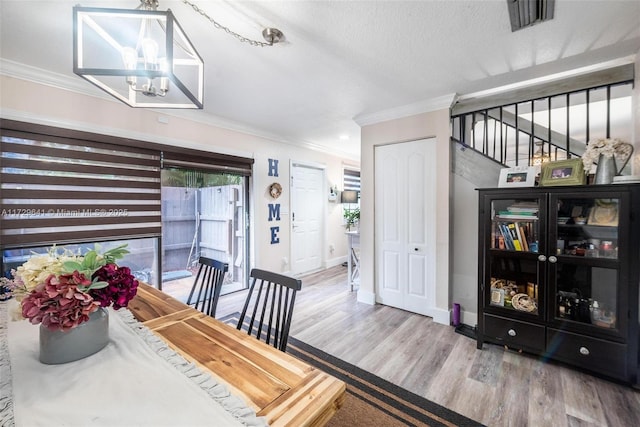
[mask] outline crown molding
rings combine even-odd
[[[335,157],[359,160],[359,156],[354,156],[354,154],[333,149],[307,141],[293,141],[274,134],[233,121],[227,120],[200,110],[195,111],[155,109],[147,109],[166,116],[179,118],[193,122],[241,133],[270,141],[307,149],[335,156]],[[99,99],[120,104],[122,103],[88,83],[84,79],[57,73],[2,58],[0,58],[0,74],[10,77],[56,88]],[[108,134],[118,136],[149,140],[142,135],[133,131],[127,132],[125,136],[122,131],[116,132],[112,130]],[[66,124],[78,130],[90,130],[78,123],[70,123]],[[26,115],[13,112],[13,119],[27,121]],[[51,119],[41,118],[42,122],[53,125],[58,122]],[[155,142],[166,143],[158,140],[154,138]],[[93,132],[97,132],[97,128],[94,127]],[[189,148],[194,144],[188,143]]]
[[[80,78],[58,73],[0,58],[0,75],[10,77],[60,89],[86,96],[90,96],[106,101],[120,104],[122,103]],[[148,109],[164,116],[181,118],[193,122],[241,133],[270,141],[320,152],[342,158],[360,160],[350,153],[333,150],[329,153],[326,147],[307,141],[294,141],[236,122],[228,120],[206,113],[201,110],[196,111]],[[152,139],[156,142],[169,145],[170,141],[161,141],[156,137],[131,131],[124,132],[116,129],[102,129],[84,124],[68,122],[63,123],[50,118],[40,117],[38,123],[56,126],[66,126],[74,129],[94,132],[105,132],[110,135],[148,140]],[[33,121],[34,115],[21,114],[16,111],[10,112],[4,109],[3,114],[4,118],[25,121]],[[180,141],[186,147],[197,148],[187,141]],[[176,144],[175,140],[170,144]]]
[[[368,114],[362,114],[354,117],[354,121],[361,127],[386,121],[398,119],[424,113],[445,109],[449,109],[453,104],[457,94],[448,94],[439,97],[385,110]]]
[[[191,141],[165,137],[144,132],[138,132],[128,129],[123,129],[114,127],[100,126],[83,122],[68,120],[61,120],[42,115],[36,115],[30,112],[26,112],[17,110],[3,108],[0,114],[0,119],[12,120],[31,123],[39,125],[68,129],[102,135],[107,135],[115,137],[155,143],[168,146],[176,146],[205,151],[212,151],[212,147],[217,153],[249,158],[255,158],[255,153],[229,149],[224,147],[204,145]]]

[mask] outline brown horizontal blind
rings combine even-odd
[[[212,172],[232,174],[246,176],[251,176],[252,166],[255,159],[224,154],[208,152],[192,149],[176,147],[171,147],[162,149],[162,168],[182,168]]]
[[[0,248],[14,248],[55,244],[62,244],[161,236],[161,202],[160,151],[128,145],[118,145],[58,135],[51,135],[2,128],[0,143]]]

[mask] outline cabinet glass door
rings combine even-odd
[[[509,313],[526,318],[530,316],[540,316],[542,312],[539,302],[543,292],[540,285],[540,273],[537,258],[540,248],[541,222],[539,217],[541,201],[537,198],[512,198],[510,199],[494,199],[490,201],[491,218],[490,225],[489,260],[485,285],[485,308],[497,314],[505,314]]]
[[[548,263],[550,284],[549,313],[550,320],[563,325],[572,325],[576,328],[596,328],[604,333],[609,332],[615,334],[624,326],[626,320],[620,319],[618,295],[621,271],[618,256],[620,245],[625,245],[624,231],[619,228],[618,220],[627,206],[624,194],[609,193],[593,194],[588,197],[557,194],[550,198],[549,234],[550,238]]]
[[[618,249],[618,221],[620,198],[585,198],[555,197],[551,206],[555,206],[555,217],[550,219],[551,228],[556,230],[556,254],[560,255],[581,257],[617,259]]]

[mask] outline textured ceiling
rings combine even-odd
[[[628,60],[640,50],[640,1],[590,1],[556,0],[554,20],[511,33],[506,0],[488,1],[213,1],[191,0],[217,21],[248,38],[262,40],[261,32],[264,27],[276,27],[285,34],[285,41],[272,47],[255,47],[239,41],[220,30],[181,1],[160,0],[160,10],[171,9],[205,61],[205,111],[180,112],[216,124],[294,143],[307,144],[356,159],[359,152],[359,127],[354,119],[370,117],[381,112],[404,108],[456,93],[462,95],[622,58]],[[74,0],[26,1],[0,0],[0,52],[3,74],[15,75],[27,69],[33,74],[42,70],[59,74],[56,79],[62,86],[67,82],[95,94],[102,92],[72,73],[72,9],[73,5],[135,9],[139,1]]]

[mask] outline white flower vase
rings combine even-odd
[[[45,364],[62,364],[78,360],[89,356],[96,353],[104,348],[109,343],[109,319],[108,312],[105,308],[101,308],[90,314],[89,320],[68,331],[53,331],[40,324],[40,361]]]
[[[616,176],[617,172],[615,160],[615,156],[610,156],[608,157],[603,154],[599,154],[598,162],[595,177],[594,184],[612,184],[614,176]]]

